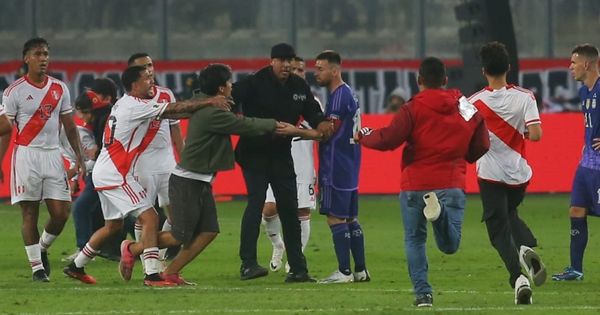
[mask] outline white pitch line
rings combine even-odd
[[[143,312],[151,314],[212,314],[219,313],[242,314],[282,313],[286,314],[291,313],[305,313],[322,312],[326,313],[379,312],[396,312],[400,311],[405,312],[457,312],[461,313],[470,312],[506,312],[510,311],[514,312],[545,311],[555,311],[600,310],[600,306],[581,305],[569,306],[547,306],[535,305],[501,307],[458,307],[404,308],[399,309],[395,308],[384,308],[380,307],[372,308],[319,308],[277,309],[269,309],[265,308],[259,309],[231,309],[227,308],[221,309],[185,309],[155,312],[143,310]],[[82,315],[86,314],[97,315],[124,314],[138,314],[141,310],[118,310],[86,311],[70,312],[18,313],[22,315],[38,315],[42,314],[63,315]]]
[[[509,311],[551,311],[566,310],[570,311],[579,310],[600,310],[600,306],[582,305],[556,306],[550,306],[538,305],[535,304],[531,305],[527,305],[504,307],[465,307],[467,308],[459,307],[442,307],[422,308],[403,308],[402,311],[424,311],[447,312],[471,312],[494,311],[504,312]]]

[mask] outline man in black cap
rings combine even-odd
[[[297,195],[296,180],[291,153],[291,138],[269,135],[252,137],[241,136],[236,149],[236,160],[242,169],[248,193],[248,202],[242,219],[241,228],[240,257],[242,261],[240,272],[241,281],[266,276],[269,271],[257,263],[257,240],[260,232],[261,212],[265,201],[267,186],[271,184],[278,207],[290,271],[286,278],[285,282],[315,282],[308,274],[306,261],[301,249],[301,234],[300,223],[297,217]],[[270,118],[295,125],[301,116],[316,130],[314,139],[319,140],[327,137],[332,133],[331,124],[327,122],[319,105],[315,100],[307,83],[298,76],[291,74],[291,60],[296,56],[293,47],[283,42],[271,48],[271,64],[235,83],[232,94],[239,111],[249,117]]]

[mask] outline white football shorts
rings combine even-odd
[[[127,183],[122,186],[113,189],[99,190],[98,193],[104,218],[106,220],[122,219],[130,214],[136,217],[144,211],[153,207],[152,203],[147,198],[145,190],[139,183],[134,180],[132,176],[128,175],[127,178]]]
[[[11,192],[11,203],[15,204],[21,201],[37,201],[48,199],[67,201],[71,201],[69,185],[62,155],[59,149],[47,149],[33,148],[25,146],[15,145],[12,157]]]
[[[309,184],[297,183],[297,191],[298,207],[299,209],[304,208],[308,208],[314,210],[316,209],[316,196],[314,186],[313,184]],[[274,203],[276,202],[272,189],[270,184],[269,184],[266,192],[266,196],[265,203],[269,202]]]
[[[154,204],[154,203],[158,197],[158,203],[160,207],[164,207],[170,204],[169,196],[168,192],[169,184],[168,186],[169,181],[170,173],[166,173],[162,174],[138,175],[134,176],[138,182],[141,186],[145,188],[147,195],[147,200]]]

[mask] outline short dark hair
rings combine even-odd
[[[117,97],[117,87],[115,83],[112,79],[108,78],[98,78],[93,81],[91,86],[90,89],[95,92],[102,95],[109,96],[112,98],[112,102],[115,102]]]
[[[597,60],[599,56],[599,54],[598,49],[594,46],[588,43],[583,43],[585,44],[578,45],[574,47],[571,53],[572,54],[577,54],[589,59]]]
[[[24,58],[26,54],[31,50],[37,47],[41,46],[45,46],[49,49],[51,48],[50,47],[47,41],[43,38],[39,37],[34,37],[36,38],[32,38],[25,42],[25,43],[23,47],[22,55]]]
[[[485,73],[489,75],[494,76],[501,75],[505,73],[509,70],[509,55],[506,46],[502,43],[495,41],[488,43],[481,47],[479,54]]]
[[[334,64],[341,65],[342,61],[340,54],[332,50],[326,50],[322,52],[316,57],[316,60],[327,60],[329,64]]]
[[[444,64],[439,58],[433,57],[426,57],[421,63],[419,67],[419,75],[422,79],[422,84],[429,88],[438,88],[444,85],[445,80],[446,76],[446,69]]]
[[[293,61],[302,62],[304,62],[304,59],[302,57],[296,56],[293,58]]]
[[[139,58],[150,57],[148,53],[142,52],[137,52],[139,53],[135,53],[130,56],[127,63],[128,63],[128,66],[132,66],[135,60]]]
[[[216,63],[214,64],[210,64],[200,71],[199,78],[199,88],[201,92],[207,95],[212,96],[217,95],[219,87],[226,85],[227,81],[231,79],[232,75],[231,69],[228,65]]]
[[[122,83],[126,91],[129,92],[131,91],[132,85],[135,82],[142,76],[142,72],[146,70],[146,68],[142,66],[130,66],[122,73],[121,78]]]

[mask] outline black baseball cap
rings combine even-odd
[[[286,43],[281,43],[274,45],[271,49],[271,58],[290,59],[296,57],[296,54],[293,47],[290,45]]]

